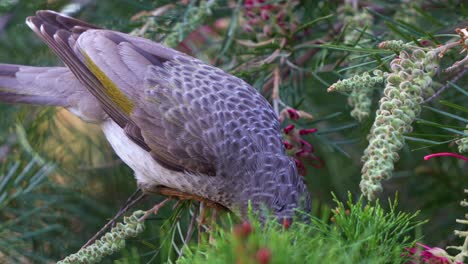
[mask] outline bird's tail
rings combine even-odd
[[[0,64],[0,102],[7,103],[20,103],[40,105],[63,106],[68,106],[68,102],[65,94],[60,92],[60,90],[65,90],[67,86],[66,78],[69,72],[67,68],[57,67],[33,67],[8,64]]]

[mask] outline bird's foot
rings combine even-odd
[[[120,208],[116,215],[110,220],[90,239],[81,247],[85,248],[90,245],[96,240],[105,232],[111,227],[115,224],[116,220],[124,214],[137,203],[143,199],[146,195],[142,193],[140,188],[138,188],[127,200],[124,205]]]
[[[170,201],[170,198],[166,198],[161,202],[157,204],[152,208],[146,211],[144,215],[139,219],[139,221],[143,221],[147,219],[151,214],[155,214],[156,215],[161,208],[168,202]]]

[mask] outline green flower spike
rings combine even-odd
[[[468,137],[464,137],[456,141],[457,146],[458,144],[458,149],[460,153],[464,153],[468,152]],[[468,125],[466,125],[466,129],[464,131],[465,134],[468,134]]]
[[[458,251],[460,253],[453,257],[453,260],[455,264],[462,263],[467,263],[463,261],[467,259],[468,259],[468,231],[465,231],[455,230],[455,235],[463,239],[464,241],[462,245],[460,246],[450,246],[446,248],[449,249],[454,249]],[[457,219],[456,222],[460,224],[467,225],[468,225],[468,213],[466,214],[465,215],[465,219]],[[465,199],[463,199],[460,204],[463,207],[468,207],[468,201]],[[468,194],[468,189],[465,189],[463,193]]]
[[[129,217],[124,217],[124,223],[118,223],[116,227],[112,228],[110,232],[107,233],[93,244],[85,248],[80,249],[77,253],[70,255],[61,261],[57,262],[57,264],[78,264],[84,263],[88,264],[95,263],[99,263],[104,257],[122,249],[125,247],[125,240],[131,237],[135,237],[144,230],[144,222],[139,220],[145,213],[144,211],[136,211]]]
[[[413,46],[409,43],[406,43],[401,40],[388,40],[390,41],[385,41],[381,42],[378,46],[380,49],[384,49],[391,50],[396,52],[400,52],[404,50],[410,49]]]
[[[405,51],[401,51],[399,57],[395,59],[391,62],[391,73],[386,76],[386,86],[384,90],[384,95],[379,102],[380,106],[376,113],[376,118],[368,136],[369,144],[364,153],[362,160],[364,163],[362,170],[362,179],[360,185],[362,193],[370,200],[374,200],[378,193],[382,191],[381,181],[390,178],[394,167],[394,163],[400,158],[397,153],[404,145],[404,141],[403,134],[412,131],[412,123],[419,114],[421,110],[422,96],[432,89],[432,78],[435,74],[438,66],[438,60],[436,52],[432,51],[426,52],[421,49],[416,49],[410,54]]]
[[[371,97],[374,89],[377,85],[383,83],[385,75],[382,71],[378,70],[373,70],[373,76],[366,72],[360,75],[355,75],[350,78],[338,81],[328,88],[328,92],[334,91],[347,92],[351,92],[349,99],[349,104],[355,108],[351,111],[351,115],[355,118],[360,122],[361,122],[368,117],[370,112],[372,101]]]

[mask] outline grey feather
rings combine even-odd
[[[89,92],[77,79],[69,69],[65,67],[35,67],[7,64],[0,64],[0,102],[11,103],[20,103],[40,105],[59,106],[66,107],[84,120],[91,122],[101,122],[106,116],[96,99]]]

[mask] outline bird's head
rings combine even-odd
[[[262,219],[271,213],[277,217],[279,221],[290,220],[294,217],[296,210],[306,212],[310,212],[310,195],[302,177],[298,173],[294,160],[283,154],[265,153],[255,155],[244,162],[244,166],[239,170],[234,173],[238,174],[238,179],[242,179],[242,189],[239,190],[237,199],[240,203],[241,214],[245,214],[248,210],[249,204],[252,208],[254,213],[258,214]]]

